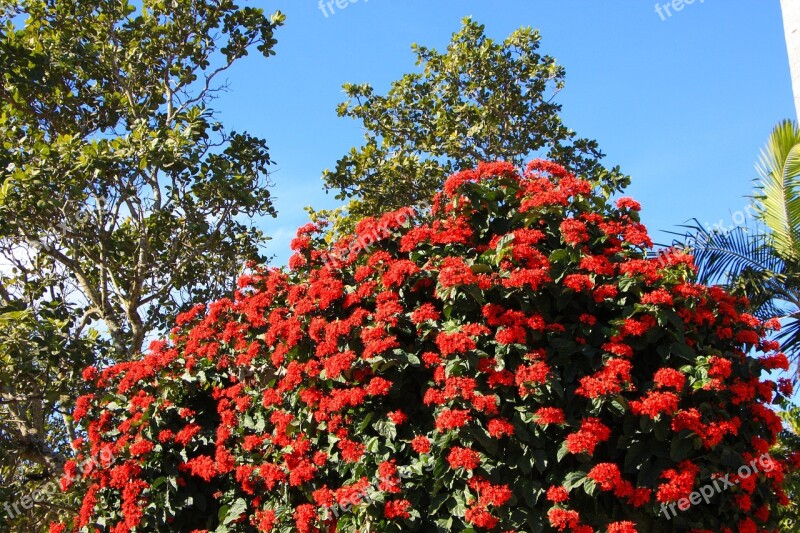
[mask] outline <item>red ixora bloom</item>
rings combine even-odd
[[[599,443],[609,440],[612,431],[597,418],[591,417],[583,420],[580,429],[576,432],[568,435],[566,439],[568,452],[575,454],[586,453],[591,456]]]
[[[551,525],[559,531],[565,531],[568,529],[574,530],[579,524],[580,517],[577,511],[564,509],[555,507],[548,512],[548,519]]]
[[[564,241],[568,244],[577,245],[588,241],[589,239],[588,230],[586,224],[580,220],[570,219],[566,219],[560,224],[560,228]]]
[[[472,470],[478,467],[480,463],[480,454],[472,449],[459,447],[452,447],[447,458],[448,462],[453,469],[463,468],[466,470]]]
[[[693,490],[696,478],[701,469],[689,461],[684,461],[679,464],[677,469],[668,469],[662,473],[661,477],[668,481],[659,485],[656,498],[659,502],[664,503],[675,502],[682,498],[687,498]]]
[[[295,525],[299,533],[312,533],[314,530],[314,524],[317,518],[317,513],[315,507],[310,504],[300,504],[295,510],[294,515]]]
[[[576,391],[576,394],[592,399],[604,396],[615,395],[630,387],[631,377],[632,363],[628,360],[617,358],[613,358],[606,361],[604,368],[592,375],[586,376],[580,379],[580,385]]]
[[[396,425],[401,425],[408,421],[408,416],[401,410],[391,412],[387,414],[388,418]]]
[[[411,317],[412,322],[416,324],[420,324],[428,320],[435,321],[440,318],[440,314],[432,304],[428,303],[422,305],[414,311],[412,312]]]
[[[465,513],[465,518],[467,522],[484,529],[491,530],[495,528],[499,522],[499,519],[494,516],[487,510],[483,507],[480,506],[476,507],[472,507],[467,509]]]
[[[567,501],[569,498],[569,492],[562,486],[551,486],[546,493],[546,498],[550,501],[554,503],[561,503]]]
[[[396,518],[408,518],[412,515],[407,510],[411,508],[411,502],[405,499],[395,500],[386,502],[384,506],[384,516],[391,519]]]
[[[436,343],[443,355],[446,356],[456,353],[465,353],[475,349],[476,345],[475,341],[469,336],[463,333],[457,332],[452,333],[442,332],[436,336]]]
[[[214,460],[210,456],[201,455],[186,462],[179,465],[178,468],[180,472],[187,472],[208,482],[217,474]]]
[[[468,423],[472,418],[468,410],[446,409],[436,417],[435,425],[438,431],[444,432],[462,427]]]
[[[527,366],[520,366],[517,370],[515,379],[518,386],[520,395],[524,396],[535,393],[536,390],[535,385],[540,385],[545,383],[550,372],[550,367],[542,361],[537,361],[532,364]]]
[[[426,437],[422,435],[417,435],[411,442],[412,449],[418,453],[423,454],[427,454],[431,449],[431,444],[430,440]]]
[[[487,430],[492,437],[499,438],[513,435],[515,430],[513,425],[505,419],[496,418],[489,421],[487,425]]]
[[[637,415],[646,415],[653,419],[657,418],[661,413],[671,415],[678,411],[679,401],[678,396],[671,392],[667,392],[649,391],[645,397],[641,401],[635,400],[630,402],[632,412]]]
[[[662,368],[656,372],[653,379],[656,386],[664,388],[671,388],[679,392],[685,387],[686,381],[686,377],[684,373],[678,370],[670,368]]]
[[[622,521],[620,522],[613,522],[608,525],[607,533],[638,533],[635,523],[630,521]]]
[[[557,424],[565,424],[565,416],[562,409],[553,407],[541,407],[534,414],[535,422],[540,425]]]
[[[601,463],[596,465],[588,472],[587,477],[595,481],[603,491],[609,491],[613,490],[622,483],[621,473],[618,466],[613,463]]]
[[[583,274],[571,274],[564,277],[563,283],[565,286],[577,292],[581,292],[585,290],[590,290],[594,288],[595,284],[591,277]]]
[[[443,262],[439,272],[439,283],[445,288],[453,287],[463,285],[471,285],[477,283],[477,278],[468,265],[461,258],[455,257],[446,257]]]
[[[616,204],[619,209],[628,209],[636,211],[641,211],[641,204],[633,199],[629,197],[622,197],[617,200]]]

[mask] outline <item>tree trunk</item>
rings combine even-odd
[[[788,53],[797,118],[800,119],[800,0],[781,0],[785,35]]]

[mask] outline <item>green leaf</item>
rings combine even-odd
[[[238,498],[240,499],[235,500],[225,514],[222,521],[223,525],[227,525],[237,520],[246,512],[248,507],[247,502],[242,498]]]

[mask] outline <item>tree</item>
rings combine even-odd
[[[265,180],[269,158],[264,141],[242,133],[225,131],[208,106],[219,88],[215,79],[254,47],[267,57],[273,53],[273,29],[283,21],[280,12],[270,19],[254,8],[238,9],[232,1],[208,2],[193,0],[144,2],[140,13],[128,2],[100,0],[93,2],[23,2],[15,7],[27,17],[23,29],[15,29],[10,9],[3,22],[2,53],[4,72],[0,134],[4,147],[0,195],[3,237],[37,247],[76,279],[92,314],[106,326],[120,357],[139,353],[147,333],[159,327],[186,302],[231,289],[224,284],[246,259],[257,259],[261,233],[239,222],[237,215],[274,214]]]
[[[758,168],[757,193],[754,198],[756,206],[756,224],[752,227],[737,227],[730,231],[708,230],[697,224],[690,225],[691,235],[680,246],[691,248],[699,268],[700,279],[706,283],[716,282],[724,284],[731,292],[749,297],[757,315],[764,319],[779,317],[784,325],[778,337],[784,349],[796,363],[800,357],[800,131],[793,121],[784,121],[775,128],[762,154]]]
[[[787,46],[791,76],[797,116],[800,121],[800,6],[796,1],[790,0],[781,0],[781,6],[783,17],[785,35]]]
[[[0,328],[1,345],[18,347],[4,354],[5,377],[22,376],[3,383],[0,426],[1,437],[12,439],[10,465],[22,459],[44,467],[37,475],[47,477],[55,473],[49,452],[15,437],[21,433],[41,432],[42,416],[47,423],[58,419],[58,411],[68,412],[81,386],[62,367],[83,361],[104,364],[105,351],[95,351],[97,331],[110,340],[109,362],[138,358],[146,339],[162,332],[180,310],[233,292],[232,282],[246,261],[260,261],[264,235],[247,222],[254,215],[275,215],[268,188],[269,155],[265,141],[245,133],[225,130],[213,109],[213,101],[225,87],[219,78],[240,59],[254,50],[266,57],[274,54],[274,32],[285,20],[280,11],[268,17],[259,9],[238,6],[231,0],[148,0],[132,3],[122,0],[18,0],[0,2],[0,211],[0,248],[5,266],[0,275],[3,308],[17,314],[10,328]],[[16,401],[34,410],[36,419],[15,419],[12,406]],[[31,335],[44,345],[33,358],[20,342]],[[48,364],[59,345],[65,359],[57,365]],[[63,449],[65,431],[47,436]],[[69,347],[89,351],[71,360]],[[36,391],[47,383],[47,399]],[[60,392],[54,402],[51,390]]]
[[[66,300],[64,287],[49,279],[34,280],[29,278],[19,284],[21,299],[4,292],[0,298],[0,502],[6,502],[2,513],[5,525],[12,531],[41,531],[49,521],[55,519],[74,503],[74,499],[59,493],[56,474],[60,473],[66,458],[71,456],[70,444],[78,435],[71,418],[75,398],[88,389],[81,377],[81,371],[88,365],[104,359],[108,346],[95,332],[87,334],[78,326],[73,307]],[[38,493],[47,495],[46,504],[32,509],[20,503],[22,498]]]
[[[775,528],[787,465],[767,454],[781,429],[780,417],[767,406],[792,391],[761,376],[765,370],[787,367],[787,359],[766,336],[776,322],[763,323],[747,313],[743,299],[696,283],[691,257],[674,254],[663,264],[646,256],[652,245],[631,197],[608,202],[606,183],[577,178],[555,163],[537,160],[522,174],[509,163],[490,163],[453,175],[421,216],[408,207],[359,222],[355,233],[330,247],[324,244],[321,227],[311,224],[299,229],[289,269],[258,269],[240,280],[236,295],[180,315],[170,339],[155,344],[143,360],[87,373],[95,389],[79,400],[76,413],[90,438],[81,446],[82,456],[114,455],[113,462],[86,473],[72,487],[84,503],[72,522],[53,527],[54,533],[102,524],[110,531],[348,532],[453,531],[599,531],[612,533],[689,531],[769,531]]]
[[[505,160],[520,165],[534,153],[546,153],[549,158],[582,175],[605,176],[614,183],[625,184],[625,179],[616,168],[608,171],[598,163],[602,156],[595,141],[579,138],[562,124],[559,114],[561,107],[553,101],[564,85],[564,70],[552,57],[539,54],[540,33],[529,28],[520,28],[502,42],[496,42],[484,35],[484,26],[466,18],[444,53],[424,46],[412,45],[420,72],[405,75],[393,83],[386,96],[378,95],[370,85],[345,84],[344,89],[349,99],[338,106],[338,115],[359,120],[365,131],[365,145],[353,149],[323,175],[326,189],[338,191],[338,199],[349,200],[344,211],[320,213],[319,217],[332,219],[339,230],[351,229],[357,220],[429,198],[440,188],[445,177],[455,171],[471,168],[481,161]]]

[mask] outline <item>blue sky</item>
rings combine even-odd
[[[415,68],[410,46],[414,42],[443,49],[464,16],[473,16],[493,38],[501,40],[520,25],[542,30],[542,52],[553,56],[567,69],[566,88],[559,96],[564,123],[582,136],[597,139],[609,165],[619,165],[633,180],[628,193],[643,203],[643,219],[658,242],[670,240],[664,232],[696,216],[701,222],[732,224],[733,214],[747,205],[758,154],[774,125],[781,119],[794,117],[790,78],[778,0],[698,0],[669,16],[657,14],[654,1],[590,0],[350,0],[325,16],[316,0],[264,0],[246,4],[285,12],[288,21],[278,32],[277,55],[267,60],[253,54],[229,73],[230,91],[215,103],[228,127],[266,137],[275,163],[272,176],[279,217],[258,222],[273,239],[268,248],[280,265],[289,257],[288,241],[307,218],[303,206],[319,208],[338,206],[332,194],[323,192],[321,172],[364,138],[357,122],[336,117],[336,104],[343,100],[343,82],[370,83],[383,93],[392,81]]]

